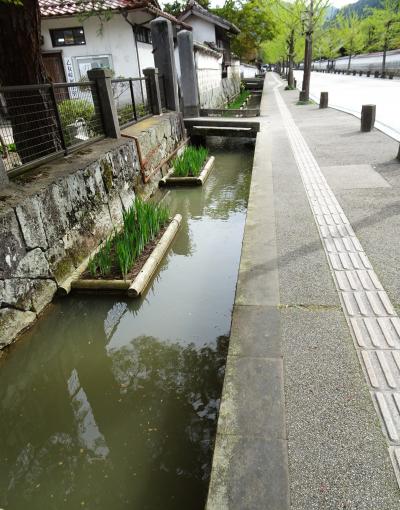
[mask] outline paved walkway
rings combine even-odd
[[[400,280],[398,276],[400,257],[400,164],[395,160],[398,144],[380,132],[360,133],[358,119],[334,110],[320,110],[315,106],[296,106],[298,92],[284,91],[275,75],[267,74],[262,105],[262,128],[257,141],[249,205],[234,312],[231,338],[207,510],[237,509],[300,510],[345,509],[392,510],[400,508],[400,492],[396,478],[399,474],[400,416],[400,325],[397,315],[400,301]]]
[[[362,104],[375,104],[377,108],[376,125],[384,132],[395,138],[396,140],[400,140],[400,103],[399,99],[400,91],[400,80],[378,79],[371,77],[333,74],[313,72],[310,85],[311,98],[318,102],[319,100],[321,91],[328,91],[329,95],[330,105],[335,108],[355,115],[360,117],[361,111]],[[298,87],[301,87],[303,71],[295,71],[295,75]]]

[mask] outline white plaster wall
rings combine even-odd
[[[201,43],[208,42],[212,42],[216,43],[215,28],[214,24],[202,19],[195,16],[189,16],[185,21],[188,25],[192,26],[193,32],[193,40]]]
[[[196,49],[195,54],[195,61],[197,73],[200,102],[200,107],[206,108],[219,107],[223,102],[223,98],[221,92],[221,69],[222,57],[219,58],[203,51]]]
[[[244,64],[241,64],[240,67],[240,73],[243,73],[243,77],[246,78],[254,78],[257,72],[257,67]]]
[[[239,60],[233,60],[232,65],[227,68],[227,78],[222,78],[222,56],[212,55],[207,51],[197,47],[195,50],[195,58],[198,80],[200,103],[200,108],[219,108],[223,107],[225,103],[231,99],[240,92],[240,64]]]
[[[69,57],[72,61],[76,81],[80,79],[76,57],[107,55],[111,56],[111,64],[116,76],[133,77],[138,77],[138,68],[134,36],[132,28],[123,18],[120,14],[114,14],[110,21],[104,23],[103,34],[98,36],[99,22],[94,16],[81,23],[76,17],[46,19],[42,21],[42,33],[44,40],[41,50],[61,50],[63,59]],[[76,26],[83,26],[85,34],[86,44],[73,46],[53,47],[49,30],[55,28],[68,28]],[[154,67],[154,61],[152,53],[152,45],[138,42],[138,47],[140,59],[140,65],[142,70],[147,67]]]
[[[174,49],[174,57],[178,80],[180,80],[181,72],[179,54],[179,49],[177,45],[176,45]]]
[[[155,64],[154,63],[154,59],[152,51],[153,49],[152,45],[147,43],[138,42],[138,50],[139,54],[141,71],[141,75],[143,76],[143,69],[151,67],[152,68],[154,68]],[[135,52],[135,56],[136,54],[136,50],[134,50]]]

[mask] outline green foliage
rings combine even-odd
[[[346,17],[340,14],[337,19],[339,35],[342,44],[345,48],[347,53],[350,57],[349,62],[349,68],[350,64],[351,56],[359,52],[363,49],[363,39],[360,20],[358,16],[355,12],[351,12],[349,16]]]
[[[92,120],[94,119],[95,113],[94,107],[92,103],[83,99],[67,99],[58,104],[58,108],[60,115],[62,128],[67,146],[73,144],[74,138],[75,130],[70,128],[79,119],[83,119],[86,125],[90,126]]]
[[[126,279],[136,260],[142,252],[146,245],[155,238],[161,229],[166,223],[170,214],[167,207],[149,202],[144,202],[140,198],[136,198],[134,203],[130,209],[123,214],[123,228],[121,232],[108,239],[105,244],[94,257],[89,260],[88,270],[93,277],[99,276],[106,277],[110,275],[111,271],[114,267],[118,267],[123,278]]]
[[[242,90],[240,94],[237,96],[235,100],[228,104],[228,109],[238,109],[250,95],[250,92],[246,90]]]
[[[351,57],[355,54],[362,52],[386,51],[400,47],[400,6],[398,0],[361,0],[343,8],[326,24],[318,37],[317,43],[314,47],[314,58],[324,57],[331,61],[338,56],[340,50]]]
[[[168,13],[171,14],[176,17],[180,15],[182,13],[185,8],[186,4],[186,0],[174,0],[173,2],[167,3],[164,4],[163,10]],[[208,9],[210,5],[210,1],[208,0],[197,0],[198,3],[205,8]]]
[[[202,169],[204,163],[208,156],[208,151],[205,147],[200,147],[188,146],[183,153],[183,154],[175,158],[173,165],[174,165],[174,176],[179,177],[193,176],[194,177],[199,175]]]
[[[1,137],[0,139],[0,154],[3,154],[5,148],[6,150],[6,152],[16,152],[16,147],[15,143],[6,144],[5,147],[1,144]]]
[[[274,37],[276,28],[272,10],[272,2],[264,0],[245,0],[241,2],[233,0],[225,0],[225,4],[220,8],[212,9],[212,12],[226,19],[237,26],[242,32],[232,40],[232,50],[240,56],[248,60],[254,60],[259,54],[263,42],[270,40]]]
[[[93,119],[95,113],[93,104],[86,100],[82,99],[67,99],[58,104],[58,107],[63,127],[74,123],[78,118],[83,118],[87,124]]]
[[[342,45],[342,39],[338,28],[337,21],[333,20],[321,27],[319,29],[315,34],[313,52],[314,58],[320,59],[322,56],[330,61],[332,61],[339,56],[339,51]]]
[[[392,48],[397,48],[400,43],[400,23],[399,0],[383,0],[378,8],[367,8],[365,12],[368,16],[364,20],[363,25],[365,37],[365,45],[368,51],[381,50],[385,51]]]
[[[119,122],[120,125],[123,125],[133,120],[134,118],[134,113],[132,104],[127,104],[117,109]],[[145,104],[140,103],[135,105],[136,107],[136,114],[138,119],[148,115],[149,112]]]
[[[76,5],[81,8],[79,13],[77,17],[80,22],[83,23],[88,19],[94,17],[99,21],[99,26],[97,30],[97,35],[101,37],[103,36],[104,24],[112,19],[113,15],[116,14],[114,10],[110,9],[108,0],[76,0]]]
[[[273,10],[273,14],[275,22],[275,34],[272,40],[265,42],[262,46],[262,53],[264,62],[273,63],[288,60],[293,63],[304,59],[304,33],[307,28],[308,23],[306,19],[307,6],[305,0],[295,0],[289,3],[281,0],[277,0],[274,5]],[[314,14],[310,28],[314,33],[322,23],[326,5],[325,0],[317,0],[314,4]]]

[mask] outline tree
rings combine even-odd
[[[241,33],[232,40],[232,47],[233,51],[246,60],[255,60],[260,53],[263,42],[270,40],[274,37],[276,29],[270,2],[263,0],[245,0],[241,3],[238,3],[234,0],[226,0],[224,6],[220,8],[212,9],[212,12],[226,19],[234,24],[240,29]]]
[[[383,50],[382,63],[382,75],[385,75],[386,65],[386,57],[388,49],[392,47],[397,47],[400,41],[400,0],[383,0],[380,8],[370,8],[366,11],[371,15],[367,18],[370,27],[373,31],[374,37],[379,49]]]
[[[0,0],[0,86],[14,86],[42,84],[48,81],[41,54],[40,15],[38,0],[24,0],[23,4],[15,0]],[[36,153],[32,149],[33,144],[40,149],[40,156],[44,156],[60,148],[59,142],[56,135],[56,123],[48,92],[36,89],[22,92],[7,92],[3,94],[6,102],[6,112],[10,119],[15,144],[22,163],[26,163],[37,157]]]
[[[348,16],[339,15],[338,20],[338,24],[340,37],[343,45],[349,57],[348,64],[348,70],[350,70],[351,64],[351,60],[353,55],[362,50],[363,46],[363,40],[360,20],[358,16],[355,12],[351,12]]]
[[[327,27],[321,27],[318,38],[319,58],[322,54],[328,61],[328,69],[332,66],[335,59],[338,56],[341,44],[338,29],[336,24],[333,20]]]
[[[174,0],[173,2],[167,3],[164,4],[163,10],[168,13],[176,17],[178,16],[185,10],[186,4],[185,0]],[[210,4],[210,0],[196,0],[201,6],[207,9],[209,9]]]
[[[328,0],[310,0],[309,4],[304,11],[302,16],[303,30],[305,37],[304,62],[304,70],[303,75],[302,90],[300,93],[300,100],[305,102],[309,101],[312,60],[313,35],[316,29],[324,20],[326,9],[328,5]]]
[[[278,4],[276,15],[279,21],[280,30],[284,38],[285,50],[285,55],[287,55],[288,65],[288,84],[289,88],[294,88],[293,68],[296,51],[296,42],[300,39],[301,33],[301,23],[302,13],[304,9],[304,4],[303,0],[295,0],[294,2],[289,4],[283,3]]]
[[[370,15],[365,18],[361,20],[361,29],[363,36],[363,41],[364,41],[363,45],[366,51],[370,52],[373,51],[378,51],[379,45],[377,39],[375,22]]]

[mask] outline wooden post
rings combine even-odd
[[[177,76],[174,52],[173,29],[171,22],[163,17],[159,17],[150,21],[150,26],[152,38],[153,54],[155,66],[158,70],[159,74],[163,76],[164,83],[166,108],[173,111],[179,111],[179,104]]]
[[[146,79],[146,85],[147,97],[150,103],[152,113],[155,115],[159,115],[162,114],[162,109],[160,93],[159,85],[158,68],[143,68],[143,73]]]
[[[362,105],[361,118],[361,131],[364,132],[369,132],[373,129],[375,121],[376,111],[376,105],[368,104],[370,105]]]
[[[327,108],[328,106],[328,92],[321,92],[320,97],[320,101],[319,108],[322,109]]]
[[[89,80],[97,83],[93,87],[93,98],[97,94],[98,99],[102,116],[104,132],[107,137],[114,138],[120,138],[120,130],[117,112],[112,90],[111,79],[112,75],[111,70],[107,69],[96,68],[94,69],[90,69],[87,73]]]

